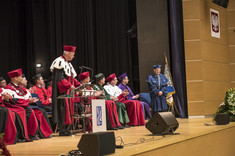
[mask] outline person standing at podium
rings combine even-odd
[[[75,53],[76,47],[72,46],[64,45],[64,50],[63,55],[55,59],[51,65],[50,69],[53,73],[52,88],[52,118],[54,123],[58,123],[59,127],[59,135],[62,136],[67,136],[72,135],[69,129],[69,125],[72,124],[73,120],[72,116],[74,113],[74,99],[70,97],[62,99],[57,99],[58,96],[63,95],[69,95],[70,92],[75,90],[75,87],[82,85],[74,78],[78,75],[77,74],[72,65],[72,64],[69,62],[73,60]]]

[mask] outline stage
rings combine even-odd
[[[175,131],[176,135],[156,136],[153,137],[149,131],[143,126],[133,127],[115,131],[115,137],[119,136],[123,139],[124,143],[124,149],[116,149],[116,151],[113,155],[123,155],[121,156],[130,155],[162,155],[166,156],[170,155],[179,156],[201,156],[205,155],[222,156],[235,156],[235,121],[227,125],[223,125],[205,126],[204,123],[208,123],[213,120],[210,118],[198,118],[196,119],[177,119],[179,123],[179,128]],[[77,145],[81,137],[82,133],[77,133],[75,136],[59,137],[58,134],[54,134],[54,138],[37,140],[33,142],[23,143],[19,143],[15,145],[11,145],[7,146],[7,147],[12,155],[58,155],[63,153],[67,153],[71,150],[77,149]],[[118,140],[117,144],[121,143]]]

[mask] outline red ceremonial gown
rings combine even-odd
[[[42,87],[37,86],[36,84],[34,87],[33,85],[33,89],[35,92],[34,93],[38,95],[39,99],[41,102],[43,106],[51,106],[51,104],[49,100],[50,98],[46,89]]]
[[[114,96],[118,98],[118,101],[116,102],[121,102],[125,104],[127,112],[130,122],[126,123],[129,125],[135,125],[133,126],[141,125],[145,125],[145,120],[141,104],[139,101],[135,100],[127,100],[127,97],[124,97],[122,93],[122,90],[115,85],[116,86],[113,86],[108,83],[108,84],[104,86],[104,87],[108,93],[112,96]]]
[[[59,125],[68,125],[73,123],[74,107],[74,98],[71,98],[57,99],[58,96],[63,95],[69,95],[70,91],[70,88],[73,84],[73,86],[77,87],[81,85],[75,78],[76,77],[76,73],[73,68],[71,64],[66,60],[64,56],[61,56],[55,60],[52,64],[50,69],[53,73],[52,90],[53,116],[53,122],[55,123],[59,123]]]
[[[40,129],[39,134],[42,134],[41,137],[47,137],[51,135],[53,133],[50,126],[50,123],[48,123],[49,119],[48,121],[45,111],[43,114],[43,110],[39,108],[31,109],[29,107],[29,100],[30,94],[25,88],[16,85],[11,82],[4,88],[10,90],[9,92],[13,99],[15,104],[15,106],[19,106],[24,108],[26,111],[26,115],[29,114],[31,114],[27,116],[27,122],[28,134],[31,136],[35,136],[38,132]],[[39,122],[40,124],[37,123]]]
[[[5,101],[2,100],[2,96],[0,96],[0,105],[8,110],[7,122],[6,123],[5,132],[4,138],[7,144],[12,144],[16,143],[17,136],[17,127],[16,127],[15,123],[16,117],[16,113],[19,117],[19,124],[17,124],[21,127],[18,127],[19,130],[20,128],[23,134],[22,135],[22,136],[26,141],[30,141],[30,138],[29,140],[28,136],[27,124],[25,111],[23,108],[16,106],[10,104],[10,103],[12,100],[11,98],[9,102]],[[3,91],[0,87],[0,93],[4,92]],[[19,133],[18,135],[20,135]]]

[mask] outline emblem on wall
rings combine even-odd
[[[211,9],[210,10],[210,19],[211,35],[213,37],[220,38],[220,25],[219,16],[219,12],[217,10]]]

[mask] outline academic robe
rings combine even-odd
[[[52,85],[51,85],[47,88],[48,98],[51,98],[52,94]]]
[[[149,104],[145,103],[147,102],[140,101],[142,107],[143,113],[145,117],[146,120],[149,116],[151,119],[151,113],[149,108]],[[123,91],[125,89],[127,89],[129,93],[127,96],[127,99],[130,100],[137,100],[139,99],[134,99],[132,98],[134,95],[132,91],[129,86],[125,85],[121,83],[117,86]]]
[[[112,127],[113,128],[121,126],[121,122],[120,124],[117,111],[117,108],[115,102],[110,100],[110,98],[108,94],[104,88],[98,84],[96,83],[94,87],[93,88],[94,90],[99,91],[104,91],[104,93],[99,97],[97,98],[105,99],[106,109],[108,113],[108,117]],[[103,96],[105,97],[102,97]]]
[[[9,109],[5,107],[0,105],[0,133],[4,133],[4,139],[7,145],[8,144],[15,144],[17,140],[17,130],[15,124],[15,113],[10,110]]]
[[[145,121],[143,112],[142,107],[140,102],[136,100],[127,100],[127,97],[124,97],[122,93],[122,91],[117,85],[113,86],[108,83],[108,84],[104,86],[105,90],[107,91],[109,95],[113,96],[118,97],[118,102],[121,102],[125,104],[127,112],[130,122],[126,124],[131,125],[136,125],[134,126],[141,125],[145,125]]]
[[[2,100],[2,96],[0,96],[0,119],[1,122],[0,127],[0,133],[5,133],[4,138],[7,144],[12,144],[16,143],[17,139],[25,139],[26,141],[30,141],[30,139],[28,137],[27,125],[26,118],[25,110],[23,108],[19,107],[15,107],[10,104],[11,99],[8,101],[4,101]],[[4,92],[5,92],[5,90],[0,88],[0,94]]]
[[[168,80],[164,75],[160,74],[158,76],[154,73],[150,75],[149,75],[147,79],[149,92],[150,92],[151,102],[151,106],[150,106],[154,112],[165,111],[168,109],[166,100],[167,94],[167,84]],[[163,93],[160,97],[158,94],[160,90]]]
[[[36,136],[36,135],[38,132],[41,138],[46,138],[52,134],[53,133],[51,127],[49,120],[48,120],[46,111],[40,108],[36,108],[32,109],[29,108],[30,104],[29,103],[29,99],[31,96],[30,92],[27,89],[20,86],[16,85],[11,82],[5,87],[5,88],[10,95],[11,95],[15,106],[19,106],[24,108],[26,112],[27,123],[28,133],[31,137]]]
[[[59,125],[65,125],[72,124],[73,120],[72,116],[74,115],[74,98],[57,99],[58,96],[63,95],[69,95],[70,91],[70,88],[73,84],[73,86],[77,87],[81,85],[75,78],[77,75],[71,63],[70,63],[66,60],[64,56],[60,56],[54,60],[50,68],[51,72],[53,72],[52,89],[52,104],[53,102],[52,109],[52,118],[54,123],[59,123]]]
[[[34,94],[37,94],[39,98],[40,102],[41,100],[42,108],[44,109],[48,112],[51,112],[52,110],[52,106],[50,100],[50,98],[47,91],[44,87],[41,87],[36,85],[34,86],[33,87],[34,92],[35,90]]]
[[[74,94],[74,109],[75,113],[79,114],[80,116],[83,111],[85,107],[81,102],[79,95],[76,91]]]

